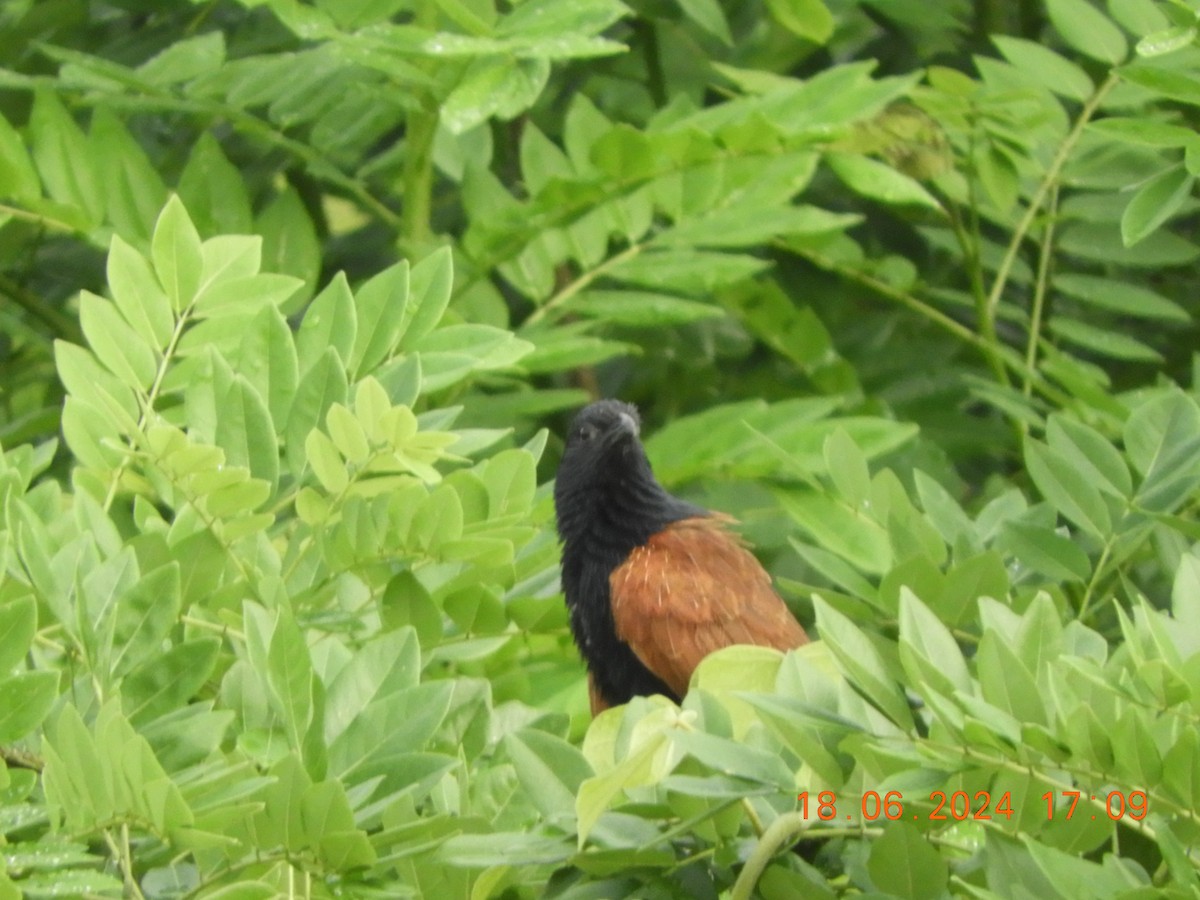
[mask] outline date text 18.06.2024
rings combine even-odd
[[[801,816],[826,821],[858,817],[867,821],[923,818],[932,821],[989,820],[995,818],[1011,819],[1014,813],[1010,791],[1006,791],[995,798],[986,790],[971,794],[965,791],[933,791],[906,809],[905,796],[899,791],[878,792],[871,790],[862,794],[854,804],[852,797],[840,797],[833,791],[822,791],[813,796],[807,791],[798,794]],[[1073,790],[1047,791],[1041,796],[1048,818],[1071,819],[1077,815],[1081,817],[1142,820],[1148,814],[1148,798],[1144,791],[1112,791],[1096,794]],[[1081,798],[1085,806],[1077,809]]]

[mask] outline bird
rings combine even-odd
[[[635,405],[608,398],[590,403],[576,414],[568,431],[554,486],[556,525],[561,544],[561,581],[573,637],[586,666],[592,716],[639,696],[660,694],[681,703],[696,665],[708,654],[732,644],[762,645],[785,651],[807,643],[807,634],[772,587],[771,578],[732,528],[736,520],[672,496],[656,479],[640,439],[641,419]]]

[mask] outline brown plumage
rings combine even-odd
[[[559,532],[563,542],[563,584],[574,636],[587,665],[592,713],[645,694],[662,693],[679,702],[699,661],[713,651],[734,644],[754,644],[786,650],[807,642],[806,634],[771,586],[770,578],[739,538],[727,529],[733,520],[672,497],[655,479],[638,438],[639,423],[635,407],[617,401],[599,401],[580,412],[572,426],[554,490]]]

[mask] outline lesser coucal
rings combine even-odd
[[[592,714],[640,695],[659,693],[679,702],[699,661],[713,651],[732,644],[755,644],[786,650],[808,642],[806,634],[773,589],[768,575],[739,539],[727,529],[732,520],[672,496],[657,482],[639,439],[640,418],[634,405],[605,399],[583,408],[571,425],[555,485],[557,525],[562,544],[562,579],[573,635],[587,666]]]

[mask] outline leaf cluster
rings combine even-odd
[[[1197,890],[1200,657],[1200,400],[1194,383],[1196,107],[1200,102],[1200,25],[1191,5],[1167,0],[992,2],[729,0],[678,3],[451,0],[218,0],[198,5],[45,1],[0,6],[0,722],[0,897],[543,896],[1188,897]],[[559,589],[549,486],[566,412],[596,393],[639,401],[658,477],[692,499],[736,514],[815,643],[793,654],[734,647],[704,661],[682,705],[645,697],[591,719]]]

